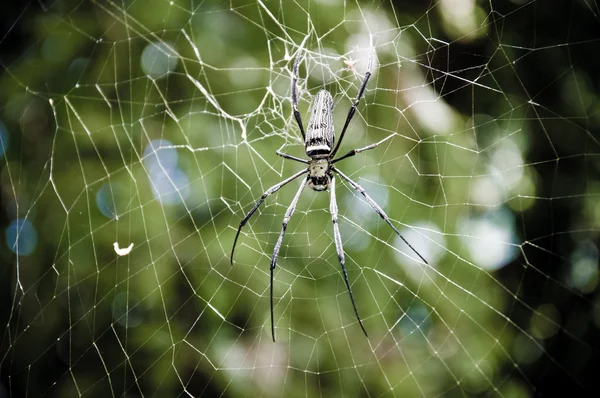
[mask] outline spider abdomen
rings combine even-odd
[[[315,158],[324,158],[329,156],[333,148],[334,142],[333,108],[334,104],[331,94],[326,90],[321,90],[316,96],[313,102],[310,119],[307,127],[305,143],[305,150],[308,157]]]

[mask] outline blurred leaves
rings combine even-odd
[[[38,244],[30,256],[2,252],[2,319],[7,327],[0,351],[2,383],[13,396],[146,395],[268,395],[279,396],[418,395],[524,394],[550,390],[562,379],[589,383],[598,332],[597,273],[584,253],[593,253],[598,243],[597,220],[598,84],[597,42],[586,33],[599,27],[592,11],[575,1],[561,14],[534,1],[522,6],[511,2],[467,3],[464,10],[453,2],[361,2],[176,1],[82,2],[69,0],[43,5],[35,2],[16,12],[8,5],[0,41],[0,119],[8,132],[0,179],[4,219],[27,218],[37,230]],[[339,163],[340,169],[367,189],[415,246],[428,248],[429,266],[408,259],[415,256],[368,207],[355,204],[363,198],[340,180],[337,191],[348,275],[370,338],[365,339],[352,312],[333,242],[327,195],[306,190],[289,225],[275,273],[274,291],[277,344],[269,341],[269,260],[297,181],[268,198],[240,235],[234,268],[229,265],[229,253],[239,221],[266,189],[299,169],[300,165],[277,157],[275,150],[305,157],[301,135],[291,114],[291,64],[300,50],[299,106],[306,123],[313,95],[321,89],[330,89],[336,101],[334,118],[339,132],[361,81],[370,38],[374,43],[376,68],[340,153],[391,137],[376,149]],[[485,248],[475,226],[506,213],[508,239],[495,242],[511,251],[508,265],[493,273],[471,253]],[[122,258],[114,252],[113,243],[134,248]],[[168,151],[177,155],[173,165],[161,157]],[[173,179],[185,176],[183,189]],[[582,281],[582,271],[596,278]]]

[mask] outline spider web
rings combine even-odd
[[[449,396],[487,394],[510,396],[550,394],[561,385],[578,392],[595,387],[600,317],[598,286],[598,226],[600,222],[598,167],[598,33],[600,10],[596,1],[568,1],[550,6],[541,0],[396,2],[310,1],[66,1],[32,2],[4,13],[0,35],[0,156],[4,242],[2,252],[2,321],[5,326],[0,351],[1,396]],[[284,214],[301,182],[296,180],[269,197],[241,232],[233,268],[229,256],[238,223],[268,188],[304,167],[276,156],[276,149],[305,159],[304,146],[291,109],[291,68],[297,53],[302,55],[299,77],[299,107],[306,127],[312,98],[321,88],[331,91],[335,101],[334,119],[338,135],[373,54],[373,74],[339,153],[381,141],[377,148],[335,164],[367,191],[429,264],[422,263],[351,187],[337,178],[339,220],[350,283],[369,337],[365,338],[353,313],[335,250],[328,194],[305,190],[288,226],[275,273],[274,291],[276,343],[270,341],[269,264]]]

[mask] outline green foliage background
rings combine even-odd
[[[548,7],[540,0],[523,5],[507,1],[476,2],[476,30],[464,36],[448,20],[444,2],[373,2],[168,1],[66,1],[6,7],[0,44],[0,117],[9,131],[10,145],[0,162],[4,221],[25,217],[37,227],[39,243],[33,255],[19,256],[2,246],[2,322],[6,325],[0,352],[2,387],[10,396],[382,396],[416,396],[498,394],[517,397],[553,390],[559,382],[576,389],[596,387],[591,370],[597,362],[598,312],[597,275],[582,290],[569,285],[576,249],[582,245],[597,251],[599,222],[598,199],[598,20],[582,1],[564,1]],[[269,198],[241,235],[234,268],[229,265],[229,253],[237,225],[264,190],[300,168],[274,155],[278,149],[303,157],[301,136],[292,118],[289,87],[292,58],[304,40],[306,55],[301,70],[301,110],[306,124],[311,97],[321,88],[328,88],[336,98],[335,125],[341,126],[361,79],[336,54],[347,54],[348,37],[378,25],[364,15],[384,15],[394,26],[392,40],[376,33],[377,68],[341,152],[397,135],[376,150],[339,163],[344,172],[387,199],[386,210],[397,226],[426,235],[432,244],[432,266],[411,276],[407,249],[396,245],[388,227],[370,212],[351,208],[355,194],[338,182],[338,198],[349,276],[370,338],[366,340],[354,319],[333,245],[327,195],[305,192],[286,235],[275,280],[277,344],[269,337],[268,264],[285,209],[297,189],[290,186]],[[501,242],[517,251],[514,261],[498,272],[485,271],[469,257],[459,226],[465,218],[505,209],[515,216],[517,242]],[[470,201],[474,179],[491,174],[489,149],[510,138],[523,150],[527,184],[514,187],[503,201],[487,207]],[[166,205],[153,196],[144,150],[151,140],[166,139],[177,146],[178,164],[188,177],[190,195],[177,205]],[[417,85],[408,79],[420,75],[450,109],[446,134],[427,130],[403,95]],[[168,43],[162,54],[176,51],[174,72],[151,79],[139,62],[149,43]],[[96,204],[96,194],[107,185],[119,219],[104,216]],[[129,256],[117,257],[113,249],[113,242],[135,245]]]

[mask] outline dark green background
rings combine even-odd
[[[175,2],[154,1],[117,2],[66,1],[3,4],[0,19],[0,118],[9,130],[10,146],[1,162],[2,226],[25,216],[37,227],[39,243],[33,255],[16,257],[4,243],[0,255],[0,324],[6,325],[0,348],[2,392],[12,396],[282,396],[379,396],[550,395],[564,385],[576,394],[597,388],[599,304],[597,282],[585,293],[568,285],[575,251],[583,245],[598,253],[599,156],[600,8],[582,1],[533,1],[522,6],[508,1],[478,2],[484,34],[473,40],[462,40],[444,23],[439,2],[318,2]],[[302,148],[289,104],[289,62],[282,39],[299,46],[310,27],[308,49],[331,48],[344,55],[347,36],[361,30],[360,9],[387,14],[395,29],[398,56],[384,54],[385,43],[375,43],[380,65],[341,151],[375,142],[396,131],[399,135],[370,154],[345,161],[339,167],[366,186],[387,190],[389,216],[403,227],[429,221],[439,226],[445,241],[435,265],[435,284],[411,279],[394,255],[392,232],[380,221],[348,210],[354,194],[340,184],[337,190],[350,279],[370,337],[366,341],[353,316],[331,239],[327,195],[305,193],[284,242],[275,287],[278,343],[271,343],[268,307],[268,262],[285,209],[296,189],[290,186],[268,200],[241,236],[234,269],[229,266],[229,250],[239,221],[266,188],[299,168],[274,156],[279,147],[300,157]],[[494,274],[472,265],[456,228],[462,218],[501,208],[514,212],[519,256]],[[473,177],[488,174],[487,147],[510,136],[523,147],[525,169],[536,176],[534,198],[514,195],[490,210],[469,202]],[[189,178],[191,196],[184,206],[164,206],[153,198],[141,156],[149,140],[161,138],[206,151],[178,149],[179,164]],[[423,130],[401,98],[402,68],[416,68],[459,117],[449,136]],[[300,107],[307,124],[310,97],[323,87],[332,91],[336,100],[335,124],[340,126],[360,81],[339,63],[327,67],[338,74],[328,86],[313,77],[307,80]],[[138,63],[145,45],[158,40],[174,43],[182,57],[174,74],[152,82]],[[536,345],[531,329],[545,304],[556,308],[558,332]],[[95,196],[104,182],[112,185],[121,204],[119,220],[105,218],[96,207]],[[191,81],[206,86],[225,112],[243,116],[249,143],[242,142],[240,126],[220,114]],[[227,68],[251,56],[260,69],[235,72],[257,78],[241,89]],[[130,256],[115,258],[112,242],[136,243]],[[369,239],[367,250],[353,250],[352,239]],[[183,32],[192,37],[204,63],[199,62]],[[330,61],[314,57],[300,69]],[[409,39],[413,54],[402,54],[404,39]],[[23,290],[15,284],[18,266]],[[266,98],[260,113],[250,114]],[[250,185],[250,192],[230,171]],[[269,83],[277,95],[266,95]]]

